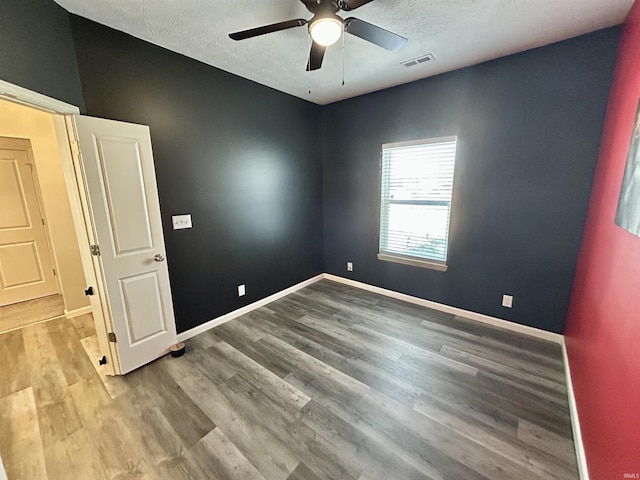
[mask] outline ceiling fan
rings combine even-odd
[[[300,0],[313,15],[310,20],[300,19],[295,19],[228,34],[232,40],[242,40],[266,34],[301,26],[308,25],[309,33],[313,41],[307,64],[307,71],[319,69],[322,65],[326,47],[331,45],[338,41],[343,32],[348,33],[393,52],[400,50],[406,43],[408,39],[377,26],[353,17],[343,19],[336,14],[341,10],[346,12],[354,10],[374,0]]]

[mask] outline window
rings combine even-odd
[[[446,271],[446,267],[457,136],[382,145],[379,259]]]

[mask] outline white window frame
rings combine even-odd
[[[380,178],[379,203],[379,243],[378,241],[379,250],[377,256],[379,260],[398,263],[446,272],[449,248],[450,230],[453,195],[453,187],[448,201],[449,213],[447,227],[445,260],[443,261],[438,259],[411,255],[405,255],[395,252],[391,252],[383,250],[383,223],[385,203],[383,197],[385,193],[384,188],[384,151],[397,148],[448,142],[455,142],[456,150],[453,161],[454,172],[452,181],[455,182],[455,161],[457,154],[458,143],[457,135],[453,135],[443,137],[424,139],[412,141],[383,144],[381,152],[379,180]],[[416,200],[416,205],[423,204],[424,201]],[[392,203],[386,202],[387,207]],[[439,203],[434,201],[434,204]]]

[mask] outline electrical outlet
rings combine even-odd
[[[244,296],[246,292],[245,289],[245,285],[243,284],[238,286],[238,295],[239,297]]]
[[[508,295],[504,294],[502,298],[502,306],[508,308],[512,308],[513,301],[513,297],[512,295]]]
[[[347,262],[347,271],[353,271],[353,263],[351,262]]]

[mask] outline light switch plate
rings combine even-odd
[[[172,222],[174,230],[192,228],[192,222],[190,214],[185,214],[181,215],[176,215],[172,216]]]

